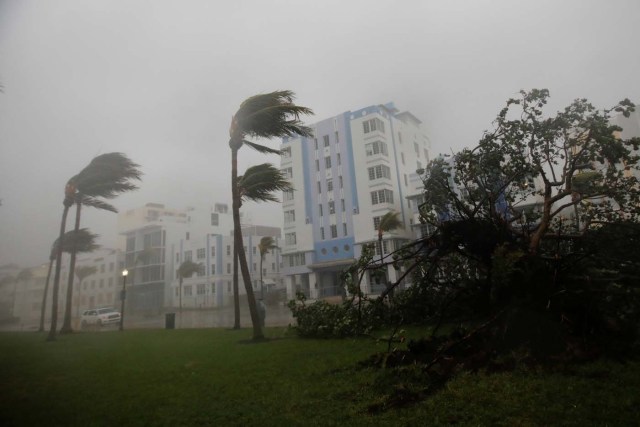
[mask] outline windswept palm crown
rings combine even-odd
[[[244,143],[262,153],[272,153],[279,154],[280,151],[246,140],[247,137],[267,138],[293,136],[312,136],[311,128],[302,124],[300,120],[300,115],[313,114],[312,110],[306,107],[295,105],[293,102],[295,98],[292,91],[285,90],[252,96],[243,102],[232,119],[230,130],[230,148],[238,150]]]
[[[392,231],[404,227],[403,222],[399,218],[399,212],[390,211],[381,217],[380,222],[378,226],[378,235],[380,239],[384,232]]]
[[[194,274],[198,272],[201,268],[201,264],[195,263],[189,260],[185,260],[178,268],[178,273],[180,278],[190,278]]]
[[[78,230],[72,230],[65,233],[63,240],[63,244],[62,251],[67,253],[76,252],[91,252],[101,247],[96,242],[98,235],[90,232],[87,228],[81,228]],[[57,250],[59,242],[57,238],[53,245],[52,252],[52,258],[55,258],[55,254]]]
[[[279,202],[278,198],[273,193],[292,189],[292,185],[286,178],[281,170],[268,163],[252,166],[247,169],[244,175],[238,177],[238,188],[240,195],[242,201],[268,201]]]
[[[258,245],[258,249],[260,253],[261,256],[263,257],[268,253],[273,250],[278,248],[273,237],[269,236],[265,236],[263,237],[262,237],[259,244]]]

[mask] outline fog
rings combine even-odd
[[[122,211],[152,201],[178,208],[229,201],[230,155],[227,144],[230,119],[242,100],[254,94],[280,89],[295,90],[299,103],[316,111],[309,123],[353,109],[391,101],[422,119],[435,154],[474,145],[508,98],[522,89],[547,87],[552,92],[551,110],[560,109],[577,97],[585,97],[601,108],[626,97],[640,103],[639,6],[638,0],[598,1],[328,1],[54,1],[15,1],[0,1],[0,165],[0,265],[12,262],[26,267],[46,261],[50,246],[58,232],[65,182],[98,154],[121,150],[140,165],[144,175],[140,190],[115,199],[112,203]],[[100,244],[113,247],[116,241],[116,215],[85,209],[82,224],[101,235]],[[246,205],[255,222],[282,226],[280,205]],[[240,153],[240,171],[257,162],[280,160],[243,149]]]

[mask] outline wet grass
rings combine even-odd
[[[640,363],[634,362],[624,364],[603,362],[579,367],[569,374],[527,371],[489,375],[460,375],[432,397],[419,403],[374,414],[366,409],[386,394],[397,391],[375,388],[377,371],[355,368],[356,364],[373,353],[386,350],[386,343],[366,339],[352,340],[303,340],[287,335],[286,329],[274,328],[267,331],[268,341],[249,344],[250,330],[151,330],[76,334],[59,338],[56,342],[45,342],[43,335],[35,333],[0,333],[0,425],[35,426],[186,425],[258,425],[262,426],[325,425],[636,425],[640,417]]]

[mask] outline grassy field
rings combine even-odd
[[[373,353],[386,350],[386,344],[368,340],[300,340],[288,334],[285,328],[267,330],[270,341],[249,344],[250,330],[231,331],[218,329],[178,330],[140,330],[74,334],[49,343],[38,333],[0,333],[0,426],[105,426],[254,425],[259,426],[328,425],[589,425],[627,426],[640,424],[640,362],[622,363],[604,362],[581,366],[570,373],[555,374],[529,371],[491,375],[460,375],[437,394],[421,403],[371,414],[367,409],[393,390],[384,388],[373,370],[356,368],[357,363]]]

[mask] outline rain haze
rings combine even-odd
[[[57,237],[65,182],[98,154],[119,151],[141,165],[144,176],[138,191],[119,197],[112,202],[121,211],[157,201],[171,207],[208,206],[216,202],[230,203],[230,154],[227,143],[230,118],[244,98],[279,89],[294,90],[299,104],[312,108],[316,114],[306,120],[311,123],[346,111],[391,101],[420,118],[436,155],[476,144],[506,100],[522,89],[547,88],[551,91],[550,111],[562,108],[576,98],[586,97],[598,107],[606,107],[625,97],[640,103],[639,2],[635,0],[601,1],[325,1],[152,1],[0,1],[0,9],[0,169],[0,264],[15,263],[26,267],[47,261],[51,242]],[[116,214],[85,209],[82,224],[101,235],[100,244],[109,247],[116,245]],[[245,206],[256,223],[282,226],[282,212],[278,203]],[[240,151],[240,173],[249,165],[265,161],[265,157],[246,149]],[[278,165],[277,155],[268,159]]]

